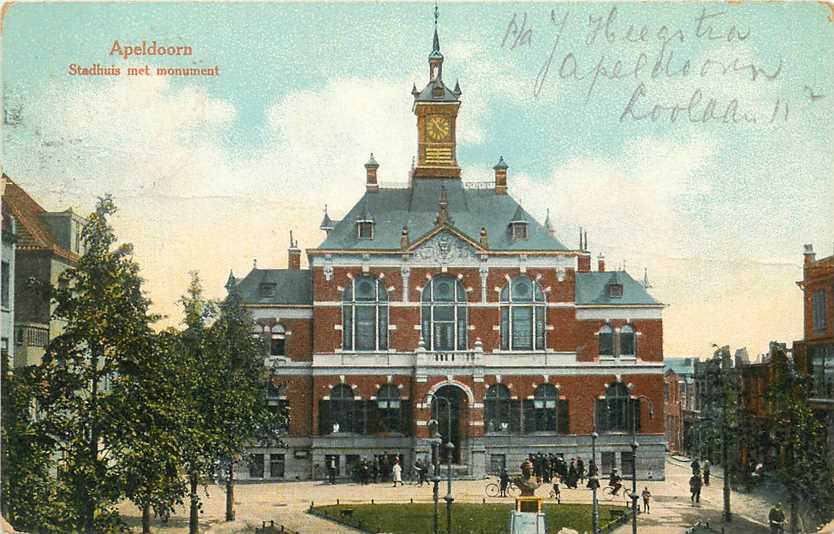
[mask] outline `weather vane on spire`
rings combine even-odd
[[[437,26],[439,14],[439,11],[437,1],[435,1],[435,7],[434,11],[435,25]]]

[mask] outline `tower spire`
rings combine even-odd
[[[439,9],[436,1],[435,3],[434,16],[434,27],[435,25],[434,31],[433,48],[432,52],[440,52],[439,39],[437,25],[438,27]]]

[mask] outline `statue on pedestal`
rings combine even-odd
[[[522,497],[527,496],[534,496],[536,489],[541,486],[541,481],[536,477],[534,476],[533,465],[528,458],[521,465],[522,475],[514,480],[514,484],[520,489]]]

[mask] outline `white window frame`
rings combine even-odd
[[[521,275],[510,279],[499,294],[499,318],[500,328],[499,333],[503,333],[503,309],[507,309],[508,317],[506,350],[504,340],[500,339],[502,350],[517,352],[542,351],[547,350],[547,298],[543,289],[536,281],[525,275]],[[515,348],[513,332],[513,308],[530,308],[531,314],[531,348]],[[515,302],[513,295],[513,285],[518,280],[523,278],[530,282],[532,295],[530,302]],[[543,316],[542,329],[542,346],[538,346],[537,342],[539,335],[536,318],[537,308],[541,308],[541,312]],[[537,293],[541,294],[541,300],[537,300]],[[506,300],[503,296],[506,290],[507,295]]]
[[[350,348],[346,346],[343,323],[343,330],[342,349],[351,352],[377,352],[381,350],[388,350],[390,346],[389,331],[388,327],[390,323],[390,310],[388,306],[388,298],[387,291],[380,279],[370,276],[361,276],[355,279],[351,279],[351,300],[346,300],[343,290],[342,297],[343,318],[345,306],[350,306],[350,337],[351,341]],[[356,313],[359,306],[374,308],[374,325],[375,331],[373,349],[357,349],[357,328]],[[357,301],[356,296],[356,283],[362,280],[367,280],[372,282],[375,288],[373,301]],[[384,328],[380,328],[379,319],[381,305],[386,307],[386,322]],[[383,336],[385,341],[385,347],[380,349]],[[384,296],[384,300],[380,297]]]

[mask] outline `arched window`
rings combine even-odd
[[[333,387],[330,397],[330,423],[332,428],[332,432],[351,432],[353,429],[354,401],[354,396],[352,388],[348,385],[344,384],[339,384]]]
[[[397,386],[390,384],[385,384],[380,387],[377,395],[376,404],[378,412],[378,427],[380,432],[400,432],[401,428],[401,403],[399,390]]]
[[[619,338],[619,342],[620,346],[619,355],[624,356],[635,356],[635,334],[634,330],[630,325],[626,324],[620,329]]]
[[[618,382],[609,385],[606,389],[605,398],[597,400],[596,418],[598,431],[628,432],[632,430],[632,412],[637,419],[635,423],[638,431],[640,427],[639,420],[639,400],[631,399],[627,387],[623,384]]]
[[[541,384],[536,389],[534,394],[535,426],[535,431],[550,431],[555,432],[557,429],[557,413],[558,391],[554,385],[550,384]]]
[[[428,350],[442,351],[455,350],[467,350],[467,302],[466,293],[460,281],[450,276],[439,276],[432,278],[422,292],[422,334],[425,345]]]
[[[613,356],[614,354],[613,331],[609,325],[605,323],[598,332],[599,354],[601,356]]]
[[[511,397],[509,389],[504,385],[499,383],[489,387],[485,397],[485,423],[488,432],[495,432],[508,431],[510,427],[511,405]]]
[[[387,293],[381,281],[369,276],[363,276],[354,280],[343,290],[343,350],[367,351],[388,350],[388,310]]]
[[[270,356],[286,356],[286,338],[284,326],[277,324],[272,326],[270,334],[271,334],[270,343]]]
[[[545,297],[540,285],[526,276],[519,276],[508,282],[501,291],[500,295],[501,307],[501,342],[502,350],[545,350]]]

